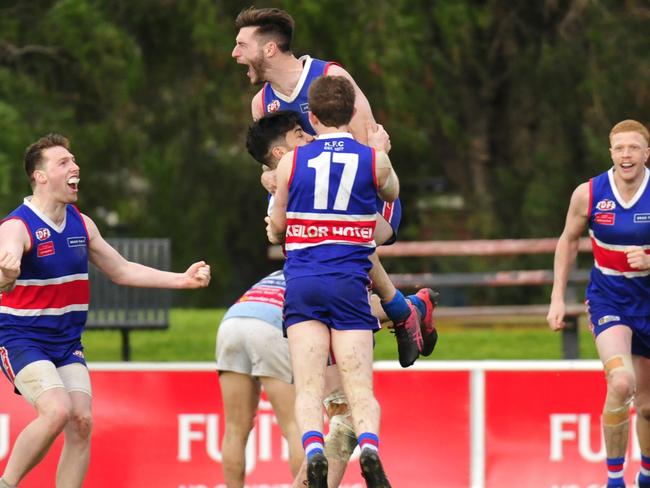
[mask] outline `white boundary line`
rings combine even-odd
[[[460,361],[451,360],[447,361],[421,361],[408,368],[402,368],[397,361],[378,361],[374,363],[374,371],[472,371],[477,370],[492,371],[602,371],[602,364],[597,360],[482,360]],[[89,369],[95,371],[216,371],[216,362],[88,362]]]

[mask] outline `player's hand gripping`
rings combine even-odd
[[[627,257],[627,261],[631,268],[642,270],[646,270],[650,268],[650,256],[646,254],[643,248],[639,246],[633,246],[627,248],[625,252]]]
[[[389,153],[391,148],[390,137],[381,124],[376,124],[369,122],[366,125],[368,145],[372,147],[377,150],[383,151]]]
[[[263,167],[265,168],[262,173],[260,178],[262,186],[271,194],[275,194],[277,187],[277,175],[276,170],[272,170],[265,166]]]
[[[278,234],[273,227],[270,217],[266,216],[264,220],[265,220],[266,224],[266,229],[267,237],[270,243],[277,245],[282,244],[284,236],[284,234]]]
[[[21,269],[20,267],[21,263],[19,259],[11,253],[7,251],[0,251],[0,271],[2,275],[0,278],[0,291],[7,291],[12,290],[15,284],[15,280],[19,277]]]
[[[201,288],[206,287],[210,284],[211,275],[210,266],[203,261],[192,264],[184,273],[186,278],[186,284],[185,288]]]
[[[549,326],[553,331],[557,331],[563,329],[565,325],[564,319],[566,311],[566,307],[564,301],[552,301],[550,305],[548,313],[546,318]]]

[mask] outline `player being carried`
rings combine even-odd
[[[256,120],[266,114],[281,110],[291,110],[298,113],[303,130],[313,135],[314,131],[308,116],[309,106],[307,93],[312,82],[318,76],[342,76],[349,80],[355,92],[355,110],[349,126],[356,140],[366,144],[368,129],[376,131],[376,125],[368,100],[348,72],[336,63],[322,61],[306,56],[296,59],[291,50],[294,28],[293,18],[285,11],[273,8],[260,9],[250,8],[240,12],[235,22],[238,32],[235,46],[232,53],[237,62],[248,66],[247,74],[252,84],[263,84],[262,88],[254,97],[251,104],[252,117]],[[422,289],[408,301],[392,283],[374,251],[369,258],[373,265],[369,273],[374,291],[380,296],[384,310],[393,322],[397,341],[400,364],[404,367],[411,366],[420,354],[427,356],[433,352],[437,341],[437,332],[434,325],[435,294],[429,289]],[[384,244],[390,244],[395,241],[401,217],[401,206],[398,200],[386,203],[377,198],[379,213],[385,218],[379,220],[375,233],[377,240]],[[274,175],[264,172],[262,179],[263,184],[271,192],[275,191]]]

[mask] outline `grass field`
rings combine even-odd
[[[435,360],[534,359],[561,359],[561,335],[550,331],[542,319],[524,322],[505,317],[488,323],[465,325],[461,322],[442,321],[438,324],[439,341],[435,351],[428,359]],[[132,361],[213,361],[217,328],[225,309],[174,309],[171,313],[171,325],[167,331],[140,331],[130,332]],[[83,340],[87,361],[119,361],[121,357],[121,337],[118,331],[91,331],[84,333]],[[386,331],[381,331],[376,336],[375,360],[397,360],[394,336]],[[584,323],[580,323],[580,359],[595,359],[596,355],[592,337]]]

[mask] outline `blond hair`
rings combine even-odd
[[[630,119],[626,119],[614,125],[610,132],[609,136],[610,140],[614,134],[625,132],[636,132],[642,135],[647,143],[650,144],[650,134],[647,128],[641,123],[635,120]]]

